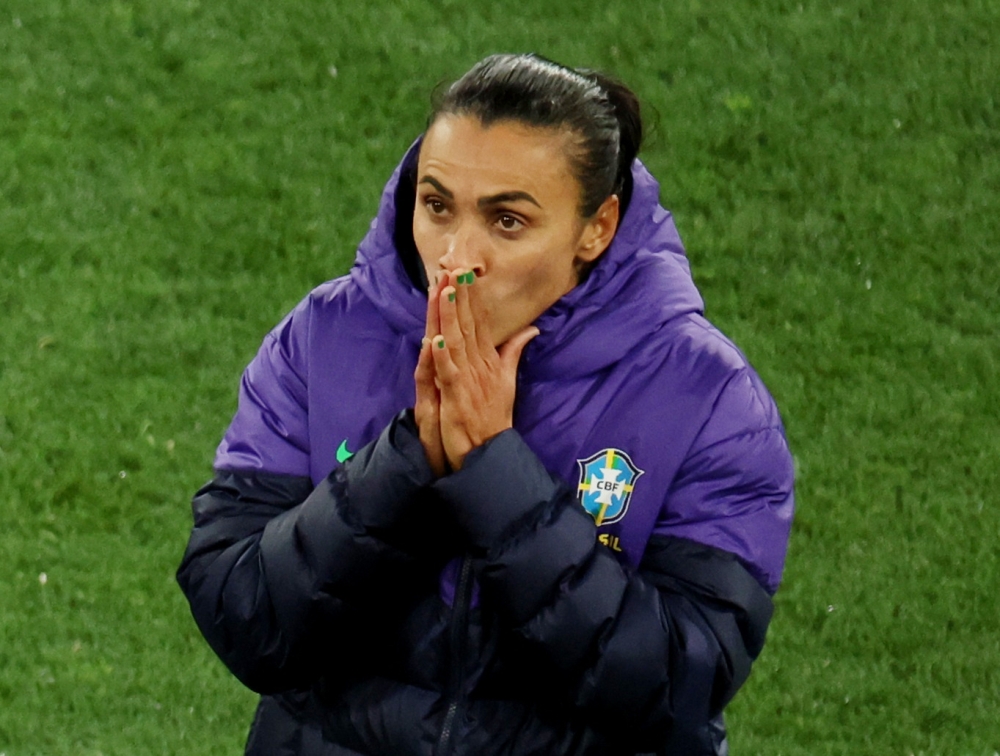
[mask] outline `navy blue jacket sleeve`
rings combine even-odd
[[[485,600],[493,602],[507,627],[567,683],[573,705],[617,741],[639,751],[695,753],[694,741],[745,680],[751,664],[759,652],[771,613],[770,596],[732,555],[681,539],[661,537],[651,541],[637,572],[623,567],[606,548],[597,543],[595,522],[576,504],[572,490],[548,472],[515,431],[505,431],[469,454],[462,470],[435,483],[433,488],[447,501],[481,561],[478,575]]]
[[[384,620],[405,613],[415,598],[432,589],[442,564],[441,549],[428,545],[418,524],[434,517],[413,517],[415,508],[435,505],[420,496],[432,479],[411,413],[403,412],[378,437],[313,489],[308,478],[222,471],[193,498],[194,528],[177,576],[199,628],[221,659],[244,684],[258,692],[271,693],[306,686],[322,675],[337,648],[380,649],[377,628],[386,626]]]

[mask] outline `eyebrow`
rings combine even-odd
[[[478,199],[477,205],[482,208],[505,203],[521,201],[526,201],[540,208],[542,207],[537,200],[527,192],[521,191],[508,191]],[[454,199],[454,194],[433,177],[426,176],[419,180],[419,184],[428,184],[432,186],[440,193],[448,199]]]
[[[481,208],[493,205],[521,201],[527,201],[541,208],[540,204],[529,193],[522,191],[509,191],[482,198],[476,204]]]
[[[429,184],[448,199],[454,199],[453,193],[447,189],[435,179],[429,176],[426,176],[419,181],[420,184]]]

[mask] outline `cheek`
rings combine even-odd
[[[412,224],[412,232],[415,245],[426,270],[434,270],[437,266],[437,261],[441,256],[440,245],[437,241],[433,226],[425,219],[421,220],[416,214]]]
[[[515,288],[526,298],[542,301],[547,305],[554,303],[575,284],[576,274],[573,264],[574,256],[571,250],[564,245],[545,245],[523,258],[517,267]]]
[[[557,233],[550,236],[534,253],[531,267],[535,276],[541,279],[536,283],[543,284],[552,284],[554,278],[561,283],[574,269],[575,252],[573,246],[567,242],[568,233]]]

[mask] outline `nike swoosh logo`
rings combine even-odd
[[[339,446],[336,452],[336,459],[338,463],[342,464],[353,456],[354,452],[349,451],[347,447],[347,439],[344,439]]]

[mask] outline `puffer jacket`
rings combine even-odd
[[[725,754],[721,712],[746,678],[763,642],[783,566],[793,507],[793,469],[779,415],[765,387],[737,348],[706,320],[671,216],[658,203],[658,184],[636,160],[628,207],[614,241],[583,282],[535,321],[542,333],[527,346],[519,368],[514,426],[469,454],[462,470],[435,480],[425,459],[411,411],[426,299],[410,234],[416,144],[387,184],[379,211],[348,275],[318,287],[269,334],[242,378],[238,411],[217,452],[215,477],[194,498],[194,529],[177,576],[201,631],[231,672],[263,697],[246,747],[249,754],[342,755]]]

